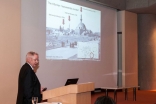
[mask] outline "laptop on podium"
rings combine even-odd
[[[71,79],[67,79],[66,84],[65,82],[65,86],[73,84],[77,84],[79,78],[73,78]]]

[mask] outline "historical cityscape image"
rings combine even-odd
[[[68,60],[100,60],[101,35],[101,31],[100,22],[101,20],[100,15],[101,17],[100,11],[95,10],[81,6],[69,3],[69,7],[65,6],[64,2],[62,3],[61,1],[57,3],[50,2],[50,0],[47,3],[48,6],[49,4],[49,8],[58,9],[57,13],[52,12],[51,9],[47,12],[46,30],[46,59],[55,60],[65,59]],[[59,10],[63,8],[63,11]],[[93,16],[96,15],[98,16]]]

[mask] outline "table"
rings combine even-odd
[[[114,90],[114,101],[117,102],[117,90],[125,90],[125,100],[128,100],[128,96],[127,91],[129,88],[133,88],[133,101],[136,101],[136,88],[140,87],[138,86],[126,86],[122,87],[102,87],[100,88],[105,90],[105,95],[108,96],[108,90]]]

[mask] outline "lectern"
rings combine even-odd
[[[48,102],[62,102],[62,104],[91,104],[91,91],[95,90],[94,89],[94,84],[93,82],[89,82],[87,83],[83,83],[71,85],[61,87],[49,90],[43,92],[43,100],[46,100],[46,98]]]

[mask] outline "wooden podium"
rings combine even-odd
[[[48,102],[61,102],[63,104],[91,104],[91,91],[95,90],[94,89],[94,83],[92,82],[87,82],[89,83],[84,83],[72,85],[65,86],[49,90],[43,92],[43,100],[46,100],[47,98]]]

